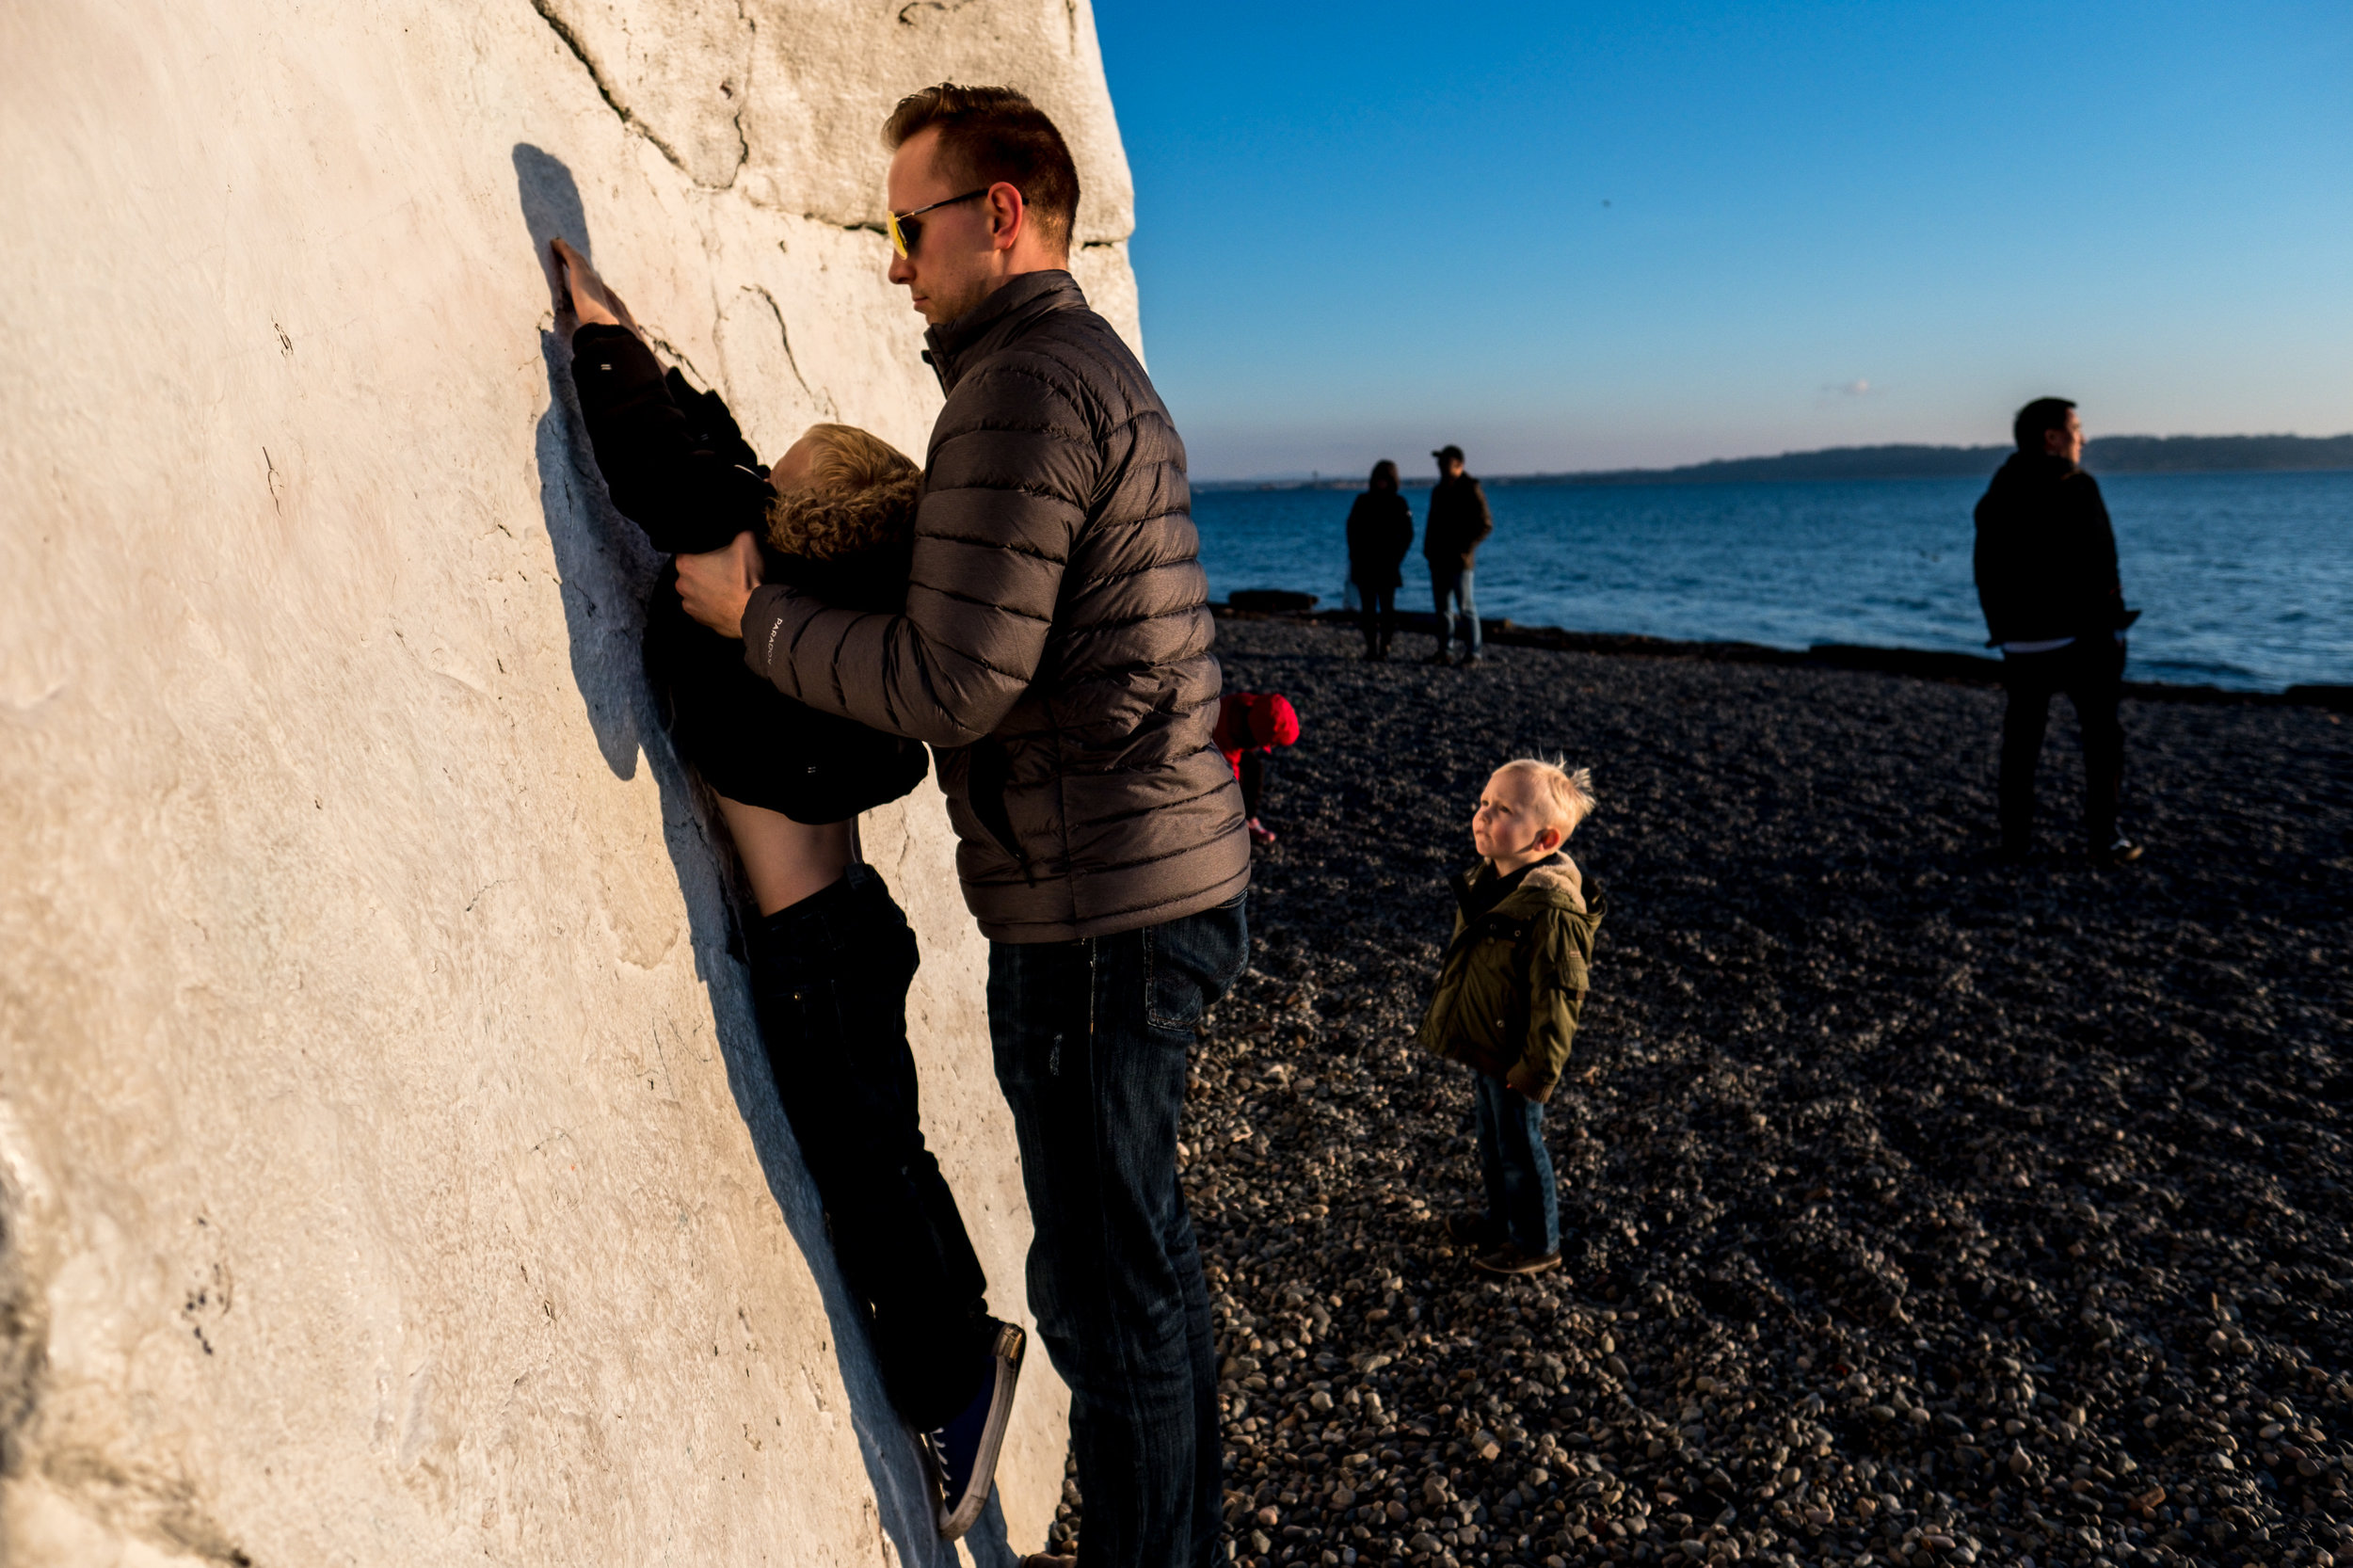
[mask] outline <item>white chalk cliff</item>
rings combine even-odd
[[[1084,0],[499,0],[469,6],[237,0],[42,0],[0,9],[0,1560],[15,1566],[952,1563],[841,1288],[753,1030],[707,815],[652,718],[636,644],[651,556],[605,500],[579,426],[541,256],[555,232],[583,244],[672,360],[727,395],[763,454],[820,418],[860,423],[919,456],[938,400],[904,294],[884,280],[882,118],[904,91],[946,78],[1028,89],[1070,135],[1085,187],[1075,268],[1096,303],[1133,338],[1129,183]],[[984,952],[955,890],[945,815],[931,784],[865,829],[924,947],[911,1014],[931,1137],[961,1198],[1001,1315],[1023,1320],[1028,1221],[982,1014]],[[1066,1400],[1041,1352],[1031,1357],[994,1512],[965,1554],[983,1563],[1038,1547],[1060,1490]]]

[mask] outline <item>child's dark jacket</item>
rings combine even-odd
[[[1589,908],[1577,867],[1563,855],[1530,867],[1520,882],[1489,909],[1469,919],[1464,905],[1478,906],[1473,890],[1497,873],[1487,860],[1453,879],[1458,903],[1453,936],[1443,957],[1436,990],[1417,1035],[1421,1046],[1497,1079],[1513,1080],[1514,1067],[1525,1068],[1513,1084],[1537,1101],[1549,1100],[1565,1067],[1587,991],[1595,935],[1607,904],[1598,895]]]
[[[688,617],[678,594],[675,562],[666,564],[648,603],[644,645],[647,669],[663,701],[665,725],[680,755],[722,795],[811,824],[839,822],[911,792],[928,771],[924,746],[792,701],[745,666],[742,641],[722,636]],[[616,509],[636,523],[657,550],[672,554],[721,550],[745,530],[767,538],[772,490],[723,400],[714,392],[695,392],[627,328],[589,324],[574,335],[574,380],[598,463]],[[787,554],[770,537],[762,552],[767,580],[791,582],[838,603],[889,614],[903,605],[908,571],[905,543],[835,539],[791,540]]]

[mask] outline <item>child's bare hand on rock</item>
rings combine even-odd
[[[639,328],[625,302],[609,287],[582,255],[561,237],[552,240],[552,248],[568,297],[570,310],[582,325],[619,325],[635,333]]]

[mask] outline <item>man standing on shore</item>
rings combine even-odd
[[[1473,571],[1476,548],[1494,532],[1491,513],[1478,480],[1465,472],[1465,455],[1459,446],[1449,444],[1433,452],[1440,476],[1432,492],[1424,530],[1424,553],[1430,568],[1437,626],[1437,645],[1430,663],[1449,664],[1453,636],[1459,628],[1465,648],[1461,662],[1465,666],[1478,664],[1482,655],[1481,629],[1473,600]]]
[[[1088,1568],[1206,1568],[1219,1541],[1222,1512],[1220,1408],[1210,1304],[1175,1162],[1190,1049],[1201,1016],[1244,967],[1250,848],[1234,774],[1210,741],[1222,686],[1179,439],[1145,372],[1065,270],[1080,193],[1076,168],[1059,131],[1017,91],[940,85],[903,100],[885,127],[894,259],[888,273],[931,324],[928,356],[948,396],[931,439],[904,615],[860,614],[760,580],[760,555],[748,534],[728,552],[680,560],[680,593],[698,620],[745,638],[747,663],[790,696],[936,747],[967,901],[991,942],[988,1006],[997,1073],[1013,1112],[1035,1236],[1029,1263],[1031,1304],[1053,1364],[1068,1384]]]
[[[2035,777],[2052,695],[2065,691],[2077,715],[2086,771],[2085,821],[2090,852],[2111,866],[2137,859],[2143,851],[2117,830],[2124,740],[2119,714],[2127,628],[2138,614],[2124,609],[2112,529],[2097,482],[2079,466],[2086,438],[2073,401],[2047,396],[2026,404],[2013,421],[2017,450],[1997,472],[1976,509],[1975,577],[1992,645],[2002,648],[2008,700],[2001,744],[1998,795],[2002,855],[2022,859],[2031,851]]]

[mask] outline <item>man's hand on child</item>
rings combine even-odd
[[[741,639],[743,618],[752,591],[763,584],[761,553],[754,535],[746,530],[720,551],[678,555],[678,590],[689,616],[725,636]]]

